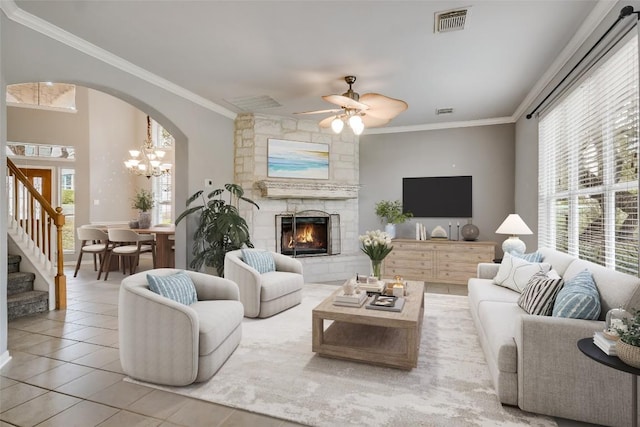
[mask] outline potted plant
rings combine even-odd
[[[396,224],[401,224],[407,221],[411,217],[413,216],[411,212],[403,212],[402,205],[399,200],[391,201],[383,200],[375,204],[375,213],[380,219],[382,221],[386,222],[385,231],[391,238],[395,238],[396,232]]]
[[[186,203],[187,209],[178,216],[175,222],[176,225],[185,218],[193,214],[199,214],[196,230],[193,235],[194,240],[192,253],[195,257],[189,266],[199,271],[203,265],[214,268],[220,277],[224,277],[224,260],[227,252],[245,247],[253,248],[250,238],[248,226],[244,218],[239,215],[238,204],[242,200],[253,205],[259,209],[258,205],[253,201],[245,197],[243,188],[237,184],[225,184],[223,188],[214,190],[205,197],[202,190],[198,191],[188,199]],[[199,200],[203,201],[201,205],[189,207],[194,201]],[[228,192],[228,201],[223,199],[224,191]]]
[[[132,201],[131,207],[139,211],[138,218],[138,227],[143,229],[145,228],[149,228],[151,224],[151,216],[149,211],[153,208],[155,203],[152,193],[144,189],[138,189]]]
[[[626,318],[623,320],[623,324],[616,328],[616,331],[620,337],[616,344],[616,351],[619,358],[625,363],[636,368],[640,368],[640,310],[636,310],[632,318]]]

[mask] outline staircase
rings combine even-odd
[[[35,277],[34,273],[20,272],[20,265],[21,257],[17,255],[8,255],[7,295],[8,319],[10,321],[20,317],[26,316],[47,311],[49,310],[48,296],[48,292],[33,290],[33,284]]]

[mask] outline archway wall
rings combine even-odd
[[[135,75],[129,73],[12,21],[1,15],[2,22],[1,29],[2,74],[5,84],[10,84],[35,81],[51,81],[72,83],[100,90],[123,100],[150,115],[164,126],[176,138],[174,184],[176,203],[176,212],[181,212],[188,197],[196,191],[203,188],[205,179],[213,179],[216,186],[233,180],[233,140],[234,124],[232,119]],[[189,224],[181,224],[176,234],[176,266],[185,268],[187,264],[187,249],[192,246],[187,240]],[[3,131],[1,148],[3,152],[7,137]],[[0,229],[0,233],[6,233],[6,229]]]

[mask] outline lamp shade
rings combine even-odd
[[[509,214],[508,216],[498,228],[496,231],[497,234],[520,235],[529,235],[534,233],[531,230],[521,218],[518,214]]]

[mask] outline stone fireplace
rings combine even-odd
[[[359,272],[368,271],[369,260],[360,252],[358,237],[358,194],[359,164],[358,139],[348,129],[336,136],[330,129],[321,129],[315,121],[254,114],[241,114],[236,118],[234,142],[235,152],[235,182],[243,186],[247,196],[260,206],[260,210],[246,206],[241,206],[243,216],[249,225],[252,241],[257,248],[286,253],[299,259],[303,264],[305,282],[343,280]],[[329,144],[329,179],[304,179],[274,178],[268,176],[268,142],[270,138],[295,141]],[[310,239],[308,226],[313,226],[314,236],[325,240],[320,247],[318,241],[311,243],[304,240]]]

